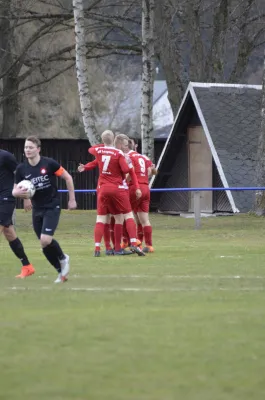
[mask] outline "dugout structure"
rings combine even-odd
[[[158,162],[159,174],[151,179],[150,186],[154,188],[211,187],[252,187],[255,182],[255,172],[258,138],[260,133],[261,119],[261,108],[262,86],[256,85],[242,85],[190,82],[179,109],[172,128]],[[201,211],[208,213],[228,212],[232,213],[241,212],[246,212],[252,209],[255,193],[248,191],[203,191],[201,195]],[[152,196],[151,209],[162,212],[193,212],[194,208],[192,192],[155,192]]]

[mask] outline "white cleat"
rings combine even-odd
[[[66,253],[65,255],[65,259],[60,261],[61,267],[61,281],[63,281],[63,282],[67,280],[67,277],[69,273],[70,269],[70,258]]]
[[[59,273],[57,279],[53,282],[55,283],[59,283],[63,282],[61,277],[61,273]]]

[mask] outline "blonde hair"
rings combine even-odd
[[[113,145],[114,139],[114,133],[110,130],[106,130],[101,134],[101,138],[104,144],[107,145]]]
[[[115,136],[114,143],[115,148],[117,145],[118,144],[123,144],[124,139],[125,140],[128,140],[129,142],[129,137],[127,135],[123,134],[119,134]]]

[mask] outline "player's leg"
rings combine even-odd
[[[12,218],[15,206],[15,203],[6,203],[4,204],[0,204],[0,234],[3,233],[5,237],[8,242],[11,249],[15,256],[20,259],[22,264],[22,268],[21,273],[16,277],[23,278],[34,274],[35,270],[29,261],[25,253],[24,248],[20,240],[17,235],[13,226]]]
[[[48,210],[33,210],[32,216],[33,226],[35,232],[40,241],[43,253],[48,261],[55,269],[58,273],[58,277],[55,282],[60,282],[66,280],[61,278],[62,267],[59,256],[63,262],[64,260],[69,261],[69,258],[64,255],[58,242],[52,238],[55,231],[59,221],[60,213],[60,207],[53,213],[52,211],[55,209]]]
[[[115,219],[113,215],[112,214],[110,221],[110,231],[111,241],[114,249],[115,243],[115,237],[114,233]]]
[[[58,277],[55,282],[57,283],[67,281],[70,270],[70,259],[69,255],[65,254],[62,249],[60,245],[53,237],[59,223],[61,210],[58,206],[52,209],[46,209],[43,218],[43,222],[41,235],[40,240],[42,248],[44,253],[51,255],[51,257],[60,262],[61,272],[58,267],[58,263],[54,264],[57,266],[57,271],[59,272]]]
[[[111,241],[110,226],[111,215],[109,214],[108,213],[106,222],[104,226],[104,240],[106,251],[105,249],[105,254],[109,256],[109,255],[113,255],[113,250],[111,246],[110,239]]]
[[[140,256],[144,256],[145,255],[139,247],[138,245],[137,232],[136,224],[134,218],[131,206],[130,197],[129,193],[125,190],[126,191],[120,192],[120,196],[116,198],[117,206],[120,211],[123,212],[126,228],[130,241],[130,250],[135,253],[136,253]]]
[[[109,215],[107,215],[106,223],[104,225],[104,231],[103,235],[105,247],[105,251],[106,255],[113,255],[113,250],[110,243],[111,235],[110,228],[110,224],[111,216]],[[97,210],[101,209],[100,208],[100,204],[102,201],[102,199],[100,199],[100,188],[98,185],[97,190]],[[101,227],[95,225],[94,230],[94,235],[95,237],[97,231],[97,233],[101,232]],[[95,256],[99,256],[100,255],[99,251],[101,250],[95,250]],[[95,242],[96,244],[96,240],[95,238]]]
[[[138,217],[138,216],[137,212],[134,212],[134,217],[136,222],[137,228],[137,238],[139,242],[138,245],[141,246],[143,241],[144,234],[143,231],[143,227]]]
[[[135,253],[136,253],[140,256],[144,256],[145,255],[141,249],[138,245],[137,232],[136,224],[134,219],[133,212],[131,211],[124,214],[124,215],[126,226],[127,231],[130,239],[130,250]]]
[[[143,227],[145,243],[145,248],[144,246],[143,250],[145,253],[154,252],[154,250],[152,240],[152,227],[149,218],[149,214],[146,212],[138,212],[138,216],[140,221],[141,221]]]
[[[47,246],[47,245],[51,243],[52,239],[53,238],[49,236],[49,237],[46,242],[46,246],[42,247],[42,249],[43,253],[50,264],[55,268],[59,275],[61,272],[61,266],[59,261],[51,247]],[[35,233],[39,240],[41,239],[42,231],[43,227],[44,215],[45,211],[43,210],[34,210],[33,208],[32,217],[33,228],[35,232]],[[44,238],[43,241],[44,243]]]
[[[139,201],[142,199],[136,199],[136,196],[135,189],[132,185],[129,190],[130,199],[131,209],[134,213],[134,218],[136,222],[137,228],[137,237],[138,243],[137,241],[138,246],[140,246],[142,242],[143,238],[142,230],[142,226],[137,216],[138,207]]]
[[[133,253],[130,251],[125,251],[125,250],[121,248],[121,243],[123,231],[123,225],[124,219],[122,207],[124,200],[124,189],[118,189],[117,191],[115,187],[110,194],[108,201],[108,206],[111,213],[114,217],[115,220],[114,231],[115,244],[114,249],[114,255],[129,255]]]
[[[133,252],[124,250],[121,246],[121,244],[123,233],[123,228],[124,218],[123,214],[120,213],[116,214],[115,212],[114,216],[115,220],[114,232],[115,240],[114,255],[129,255]]]
[[[94,256],[99,258],[100,254],[101,242],[104,235],[105,224],[106,224],[108,213],[104,214],[103,208],[102,207],[98,209],[98,213],[101,215],[97,215],[96,222],[94,230],[94,235],[95,247]]]
[[[108,206],[109,196],[107,190],[105,194],[105,190],[106,189],[102,188],[98,191],[97,210],[97,215],[96,222],[94,230],[94,237],[95,245],[94,256],[99,258],[100,254],[101,242],[104,235],[105,224],[107,223],[107,219],[109,212]]]
[[[125,248],[129,247],[129,236],[126,228],[126,224],[124,220],[123,227],[123,234],[121,248],[125,249]]]
[[[26,254],[22,243],[18,237],[14,228],[13,225],[11,225],[7,227],[4,227],[3,233],[8,242],[11,249],[17,258],[19,258],[22,264],[21,273],[15,277],[19,278],[24,278],[34,274],[35,270],[33,266],[30,262]]]
[[[154,250],[152,240],[152,228],[149,217],[150,195],[150,190],[147,186],[144,188],[141,187],[142,193],[142,199],[140,203],[139,202],[138,213],[138,217],[143,227],[144,236],[145,240],[145,246],[143,250],[146,253],[150,253],[154,252]]]

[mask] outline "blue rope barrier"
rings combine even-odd
[[[173,192],[180,191],[178,192],[193,191],[264,191],[265,187],[230,187],[226,188],[161,188],[151,189],[151,192]],[[76,189],[75,192],[78,193],[96,193],[96,189]],[[61,189],[57,191],[63,193],[69,192],[67,191],[69,190]]]

